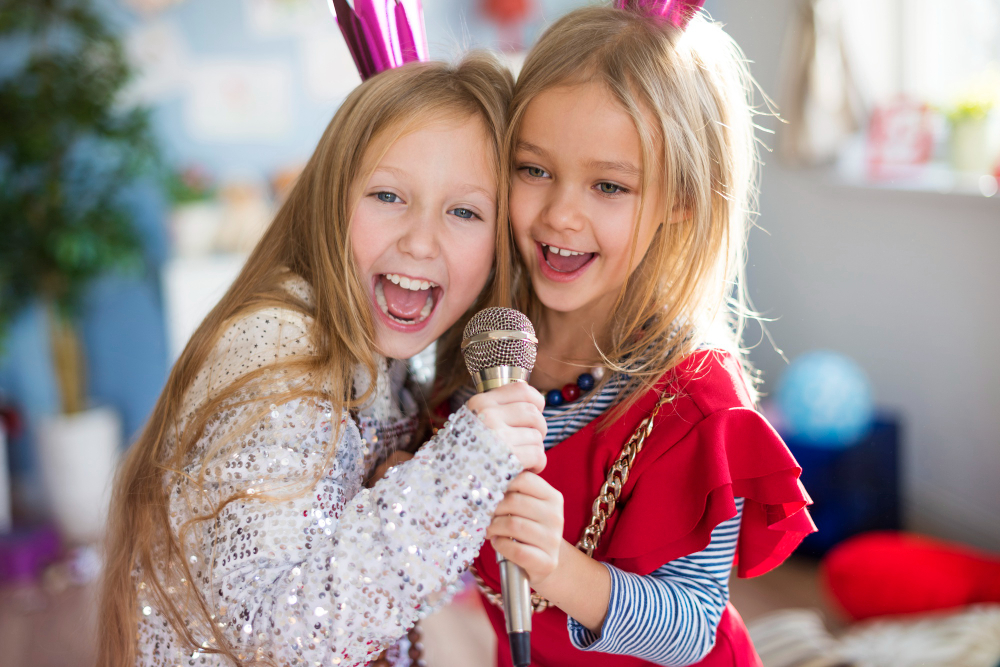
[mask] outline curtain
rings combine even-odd
[[[790,21],[783,52],[783,82],[780,100],[781,115],[785,122],[778,134],[779,155],[786,164],[800,166],[822,165],[834,161],[844,141],[862,127],[866,116],[858,89],[845,51],[841,0],[797,0],[794,14]]]

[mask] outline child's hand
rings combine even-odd
[[[366,486],[370,488],[377,482],[383,478],[389,469],[401,463],[409,460],[413,458],[414,454],[404,451],[393,451],[385,461],[377,466],[375,470],[366,482]]]
[[[543,470],[546,460],[543,441],[546,431],[546,423],[542,414],[544,399],[538,391],[525,382],[516,382],[474,396],[467,402],[467,407],[510,448],[526,470],[537,473]]]
[[[493,520],[487,530],[487,536],[491,541],[496,551],[525,570],[532,587],[537,589],[558,568],[560,548],[563,542],[563,498],[561,493],[536,474],[525,472],[516,477],[509,487],[504,498],[497,507]]]

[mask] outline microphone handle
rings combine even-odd
[[[497,560],[499,565],[505,622],[513,664],[517,667],[526,667],[530,666],[531,602],[530,586],[525,571],[520,567],[497,554]]]
[[[499,565],[505,622],[514,667],[529,667],[531,662],[530,651],[531,618],[532,614],[530,586],[524,569],[505,559],[497,552],[497,561]],[[503,366],[494,368],[483,369],[474,380],[480,393],[514,382],[526,381],[529,371],[516,367]]]

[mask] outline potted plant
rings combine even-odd
[[[952,166],[956,171],[981,174],[988,172],[990,164],[989,139],[989,115],[992,105],[979,101],[966,101],[956,106],[948,115],[951,127],[950,149]]]
[[[168,176],[166,187],[171,202],[170,229],[175,254],[182,257],[191,257],[209,254],[216,249],[217,238],[223,215],[221,206],[217,200],[215,185],[208,173],[198,166],[189,166]]]
[[[131,74],[119,40],[90,0],[0,0],[0,38],[20,59],[14,72],[0,81],[0,222],[0,354],[9,324],[26,305],[40,300],[45,305],[61,410],[37,428],[40,466],[56,519],[71,539],[92,540],[100,530],[103,502],[120,441],[118,418],[111,410],[90,407],[86,392],[85,364],[77,325],[89,284],[108,270],[143,266],[142,245],[121,196],[123,188],[154,163],[155,151],[146,110],[123,108],[118,99]]]
[[[956,99],[948,114],[951,129],[950,148],[951,165],[956,171],[984,175],[992,172],[999,151],[996,112],[996,108],[1000,103],[1000,70],[993,69],[985,72],[971,80]]]

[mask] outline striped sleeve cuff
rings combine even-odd
[[[602,562],[609,572],[611,579],[611,587],[608,607],[605,618],[599,633],[595,633],[581,624],[572,617],[568,617],[567,624],[570,640],[574,647],[580,650],[610,653],[617,652],[615,644],[620,641],[623,634],[623,626],[626,621],[625,614],[621,613],[622,605],[627,595],[627,578],[625,573],[613,566]]]

